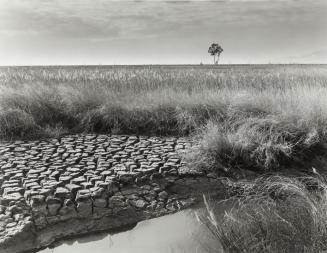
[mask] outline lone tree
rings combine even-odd
[[[223,48],[217,43],[212,43],[208,50],[208,53],[214,57],[214,64],[218,64],[219,59],[220,55],[223,51]],[[217,54],[217,62],[215,58]]]

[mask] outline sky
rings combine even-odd
[[[220,58],[220,63],[227,64],[282,63],[327,63],[327,0],[199,0],[195,1],[173,0],[60,0],[0,0],[0,65],[53,65],[134,64],[187,64],[212,63],[213,59],[208,53],[208,48],[213,41],[218,43],[225,49]]]

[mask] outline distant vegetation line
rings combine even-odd
[[[164,67],[159,68],[141,67],[137,68],[125,67],[110,68],[106,67],[21,67],[0,69],[0,135],[2,139],[21,138],[33,138],[57,136],[70,132],[87,132],[150,135],[194,135],[201,144],[192,156],[194,166],[208,170],[224,170],[237,167],[244,167],[264,171],[275,169],[294,160],[301,160],[325,142],[327,133],[327,67],[322,65],[312,66],[293,65],[258,68],[252,66],[223,68],[220,66],[212,68]]]
[[[19,65],[0,65],[0,69],[3,68],[22,68],[20,67],[29,68],[40,68],[73,67],[77,68],[82,67],[100,67],[98,68],[107,67],[163,67],[174,67],[179,66],[184,67],[182,66],[191,67],[207,67],[218,68],[244,66],[250,67],[260,66],[264,66],[268,67],[273,66],[292,66],[296,67],[305,66],[326,66],[326,63],[221,63],[214,65],[210,63],[201,63],[185,64],[181,63],[171,64],[165,64],[53,64],[47,65],[41,64],[43,65],[23,65],[25,64]]]

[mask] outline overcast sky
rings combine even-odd
[[[183,1],[179,0],[175,1],[147,0],[143,1],[83,0],[0,0],[0,65],[105,64],[188,64],[211,63],[212,59],[207,52],[210,43],[217,42],[225,49],[220,58],[222,63],[290,63],[294,62],[307,63],[327,63],[327,0],[249,0]]]

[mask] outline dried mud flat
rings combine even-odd
[[[166,138],[112,135],[69,135],[62,138],[36,141],[26,141],[6,142],[0,144],[0,251],[4,253],[15,252],[30,252],[50,245],[57,240],[82,234],[105,230],[117,229],[127,226],[135,225],[138,221],[167,214],[189,207],[201,200],[203,193],[224,196],[224,188],[221,182],[212,175],[190,170],[182,158],[182,153],[187,151],[192,145],[188,139],[171,137]]]

